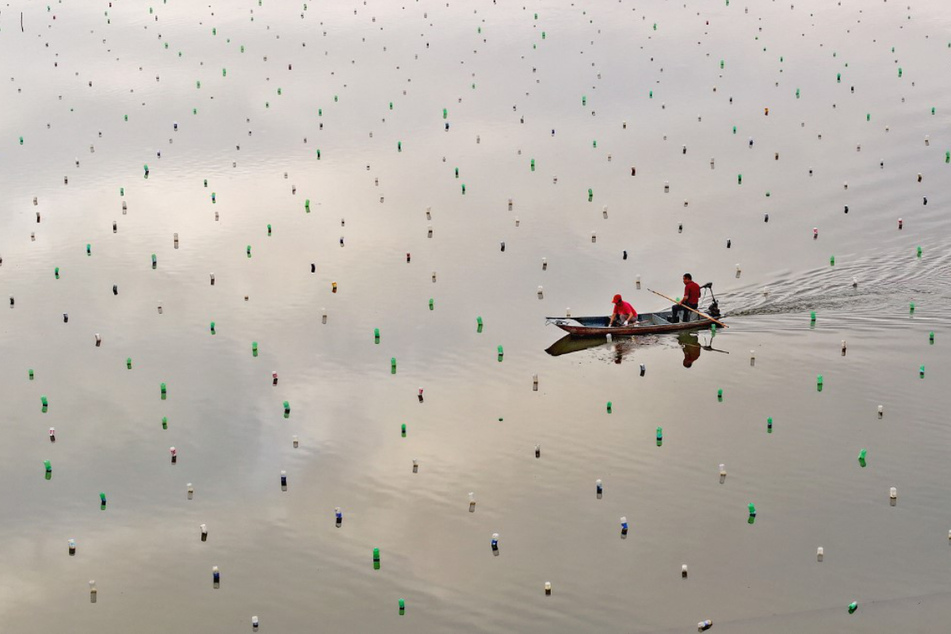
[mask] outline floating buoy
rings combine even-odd
[[[860,451],[858,457],[858,462],[862,468],[866,467],[866,460],[867,450],[863,448]]]
[[[849,614],[853,614],[857,609],[858,605],[857,602],[854,601],[848,605],[848,610]]]
[[[49,431],[49,438],[51,443],[55,443],[56,439],[55,432],[55,428],[50,426]]]
[[[891,487],[889,493],[889,497],[891,505],[894,506],[897,502],[897,488],[895,487]]]
[[[162,421],[162,426],[163,430],[167,430],[168,428],[168,418],[163,416]]]
[[[192,483],[187,483],[186,488],[187,495],[187,499],[189,500],[193,499],[194,489]]]
[[[170,447],[171,463],[176,465],[177,461],[177,451],[175,447]]]
[[[597,499],[601,499],[603,494],[603,489],[602,480],[597,478],[596,483],[596,493]]]
[[[287,477],[286,472],[285,470],[281,470],[280,475],[280,482],[282,490],[286,490],[287,486]]]
[[[161,400],[166,400],[167,395],[167,391],[166,382],[165,384],[164,382],[160,384],[160,392]]]
[[[609,400],[606,405],[606,409],[608,414],[611,414],[613,410],[613,403]]]
[[[106,496],[104,492],[100,492],[99,496],[100,498],[100,506],[101,510],[105,510],[107,503]]]
[[[657,427],[656,430],[656,443],[658,447],[662,446],[663,440],[663,428],[661,427]]]
[[[540,448],[540,444],[536,444],[535,447],[534,451],[536,459],[540,459],[540,455],[541,451]]]
[[[90,596],[90,603],[97,603],[97,589],[95,580],[89,580]]]
[[[709,630],[712,626],[713,622],[709,619],[699,622],[698,623],[698,632],[703,632]]]
[[[628,522],[626,516],[623,516],[620,518],[621,532],[622,537],[627,535],[629,528]]]
[[[207,541],[208,534],[208,530],[206,524],[200,524],[199,529],[200,527],[200,539],[203,543]]]
[[[213,566],[212,569],[213,583],[213,587],[217,589],[220,584],[220,572],[218,566]]]
[[[723,484],[726,478],[727,474],[727,472],[725,468],[725,464],[721,463],[719,466],[719,473],[720,483]]]
[[[391,374],[396,374],[397,368],[397,364],[396,359],[395,357],[391,357]]]

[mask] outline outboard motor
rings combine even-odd
[[[707,313],[714,318],[719,318],[721,315],[718,305],[718,302],[715,297],[712,290],[712,283],[707,283],[700,288],[704,289],[709,291],[712,301],[707,309]]]

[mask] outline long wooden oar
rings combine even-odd
[[[672,302],[681,306],[686,309],[691,311],[725,328],[729,326],[708,315],[690,307],[669,297],[658,292],[648,288],[647,290]]]

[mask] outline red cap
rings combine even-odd
[[[622,301],[622,296],[619,294],[617,294],[613,297],[612,302],[612,303],[616,303],[620,301]]]

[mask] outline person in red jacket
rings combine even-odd
[[[689,273],[684,273],[683,280],[685,287],[683,297],[681,304],[675,304],[672,308],[672,323],[679,323],[681,313],[685,319],[682,320],[687,321],[688,314],[690,313],[684,306],[697,310],[699,304],[701,293],[700,286],[692,280],[692,275]]]
[[[612,300],[614,307],[608,326],[612,327],[616,319],[619,326],[625,326],[631,323],[636,323],[637,319],[637,313],[630,303],[623,300],[620,294],[616,294]]]

